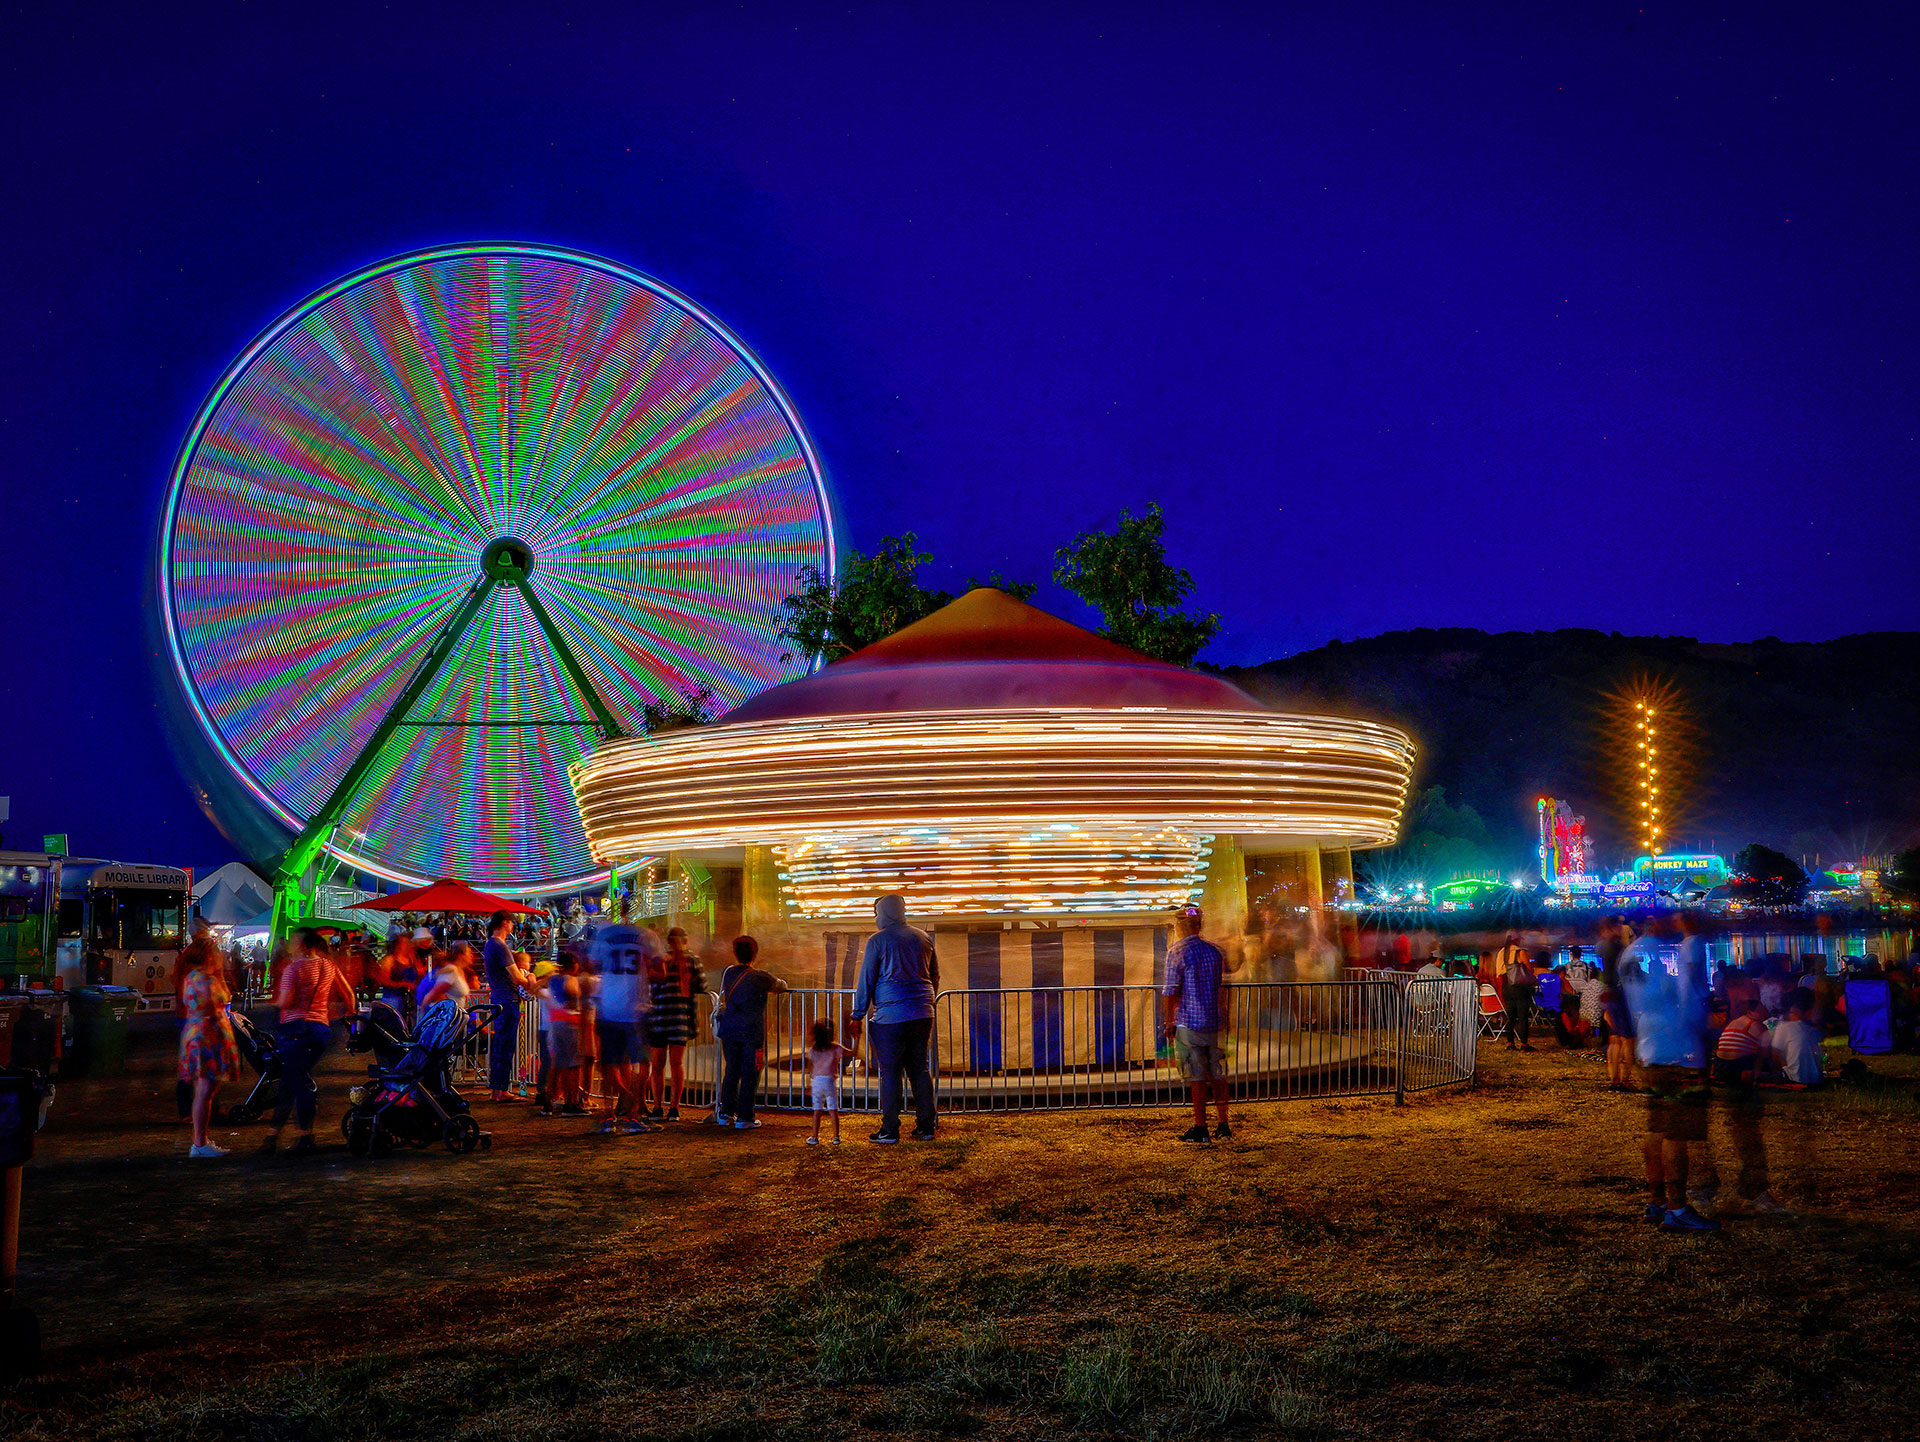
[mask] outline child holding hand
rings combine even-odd
[[[808,1054],[813,1120],[812,1134],[805,1140],[807,1145],[819,1145],[822,1114],[831,1113],[833,1118],[832,1146],[841,1143],[839,1095],[840,1075],[847,1062],[856,1055],[853,1051],[837,1043],[835,1024],[830,1018],[814,1022]]]

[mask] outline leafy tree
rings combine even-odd
[[[1807,874],[1793,859],[1774,849],[1755,842],[1738,852],[1732,862],[1732,894],[1741,899],[1761,905],[1780,906],[1797,905],[1805,900],[1809,884]]]
[[[1389,854],[1401,869],[1433,884],[1460,874],[1471,874],[1501,867],[1505,860],[1486,822],[1470,804],[1450,805],[1443,786],[1434,786],[1424,790],[1410,810],[1404,838]]]
[[[1194,615],[1179,608],[1195,584],[1189,572],[1166,561],[1164,546],[1165,517],[1157,502],[1138,518],[1123,510],[1114,531],[1085,531],[1056,551],[1055,582],[1101,611],[1104,623],[1101,635],[1143,654],[1180,665],[1189,665],[1220,627],[1218,614]]]
[[[781,658],[783,662],[820,657],[830,662],[861,649],[932,613],[953,600],[949,592],[922,587],[915,573],[931,557],[914,549],[915,536],[912,532],[883,539],[878,550],[870,556],[851,551],[843,562],[837,582],[831,582],[815,567],[802,571],[799,590],[781,602],[779,635],[795,648]]]
[[[1032,582],[1012,581],[1004,578],[997,571],[990,574],[986,579],[970,578],[967,583],[967,590],[987,587],[999,590],[1019,601],[1030,602],[1037,591],[1037,584]]]
[[[713,692],[702,685],[696,689],[684,690],[679,700],[667,702],[646,702],[642,709],[642,723],[645,731],[649,736],[706,724],[713,719]]]
[[[1882,884],[1890,891],[1906,897],[1920,897],[1920,847],[1907,849],[1897,854],[1891,867],[1882,874]]]

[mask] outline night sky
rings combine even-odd
[[[1156,498],[1171,512],[1170,549],[1226,624],[1207,659],[1243,663],[1395,627],[1457,625],[1804,639],[1920,625],[1916,111],[1916,7],[1806,4],[1765,16],[1669,6],[676,6],[672,7],[255,5],[15,8],[4,24],[7,265],[0,474],[10,661],[0,685],[0,794],[12,794],[11,845],[64,829],[82,851],[206,867],[233,852],[196,810],[164,739],[148,628],[156,518],[176,446],[209,387],[251,337],[305,293],[376,258],[445,241],[521,238],[589,249],[661,277],[727,321],[783,382],[824,453],[852,545],[917,530],[946,586],[991,569],[1041,579],[1060,540]],[[1049,586],[1040,602],[1085,618]]]

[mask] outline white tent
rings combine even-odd
[[[217,926],[231,926],[249,922],[274,905],[271,885],[242,863],[231,862],[196,880],[193,892],[195,907],[204,919]]]

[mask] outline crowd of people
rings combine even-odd
[[[429,1008],[444,1002],[464,1011],[483,985],[493,1012],[488,1047],[488,1096],[494,1104],[514,1105],[522,1008],[533,1008],[538,1051],[534,1102],[543,1117],[589,1117],[598,1098],[600,1133],[636,1136],[680,1120],[685,1097],[685,1048],[696,1038],[698,997],[710,984],[683,928],[670,928],[664,938],[626,918],[573,930],[551,955],[535,959],[512,914],[501,910],[476,927],[396,926],[377,956],[365,936],[309,928],[296,931],[271,960],[274,1049],[280,1068],[274,1115],[260,1150],[277,1151],[287,1119],[296,1123],[292,1152],[312,1151],[317,1091],[311,1076],[339,1022],[359,1018],[373,1001],[385,1001],[408,1027]],[[806,1056],[815,1110],[813,1143],[826,1116],[833,1118],[831,1144],[839,1144],[838,1079],[866,1032],[880,1082],[882,1120],[873,1142],[897,1143],[905,1088],[912,1087],[916,1141],[932,1138],[936,1125],[929,1057],[938,968],[931,936],[907,924],[903,897],[880,898],[843,1045],[829,1020],[816,1025]],[[176,972],[180,1114],[192,1126],[191,1157],[227,1156],[209,1135],[217,1087],[239,1075],[240,1057],[231,1009],[249,981],[198,920]],[[734,1131],[758,1130],[757,1096],[765,1061],[767,1000],[788,985],[759,966],[758,942],[741,935],[712,986],[717,997],[711,1020],[723,1067],[711,1120]]]

